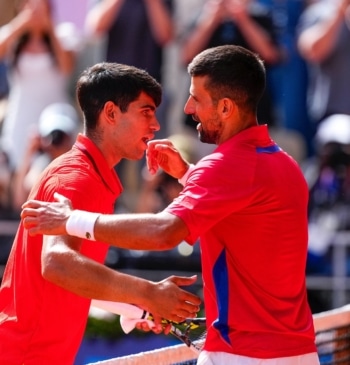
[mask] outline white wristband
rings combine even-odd
[[[179,183],[183,186],[185,185],[188,177],[191,172],[194,168],[195,166],[194,164],[190,164],[188,169],[184,175],[179,179],[178,180]]]
[[[97,219],[100,215],[100,213],[96,213],[78,210],[74,210],[68,219],[66,223],[66,230],[69,235],[78,237],[91,240],[95,240],[94,233],[94,226]]]

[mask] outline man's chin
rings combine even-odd
[[[215,144],[215,142],[210,138],[204,134],[203,134],[200,132],[198,132],[198,136],[199,140],[203,143],[210,144]]]

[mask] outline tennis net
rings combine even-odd
[[[316,343],[321,365],[350,365],[350,304],[339,308],[313,315],[316,334]],[[93,363],[96,365],[138,365],[142,364],[163,365],[196,365],[196,354],[184,344],[172,346],[109,360]]]
[[[316,334],[316,343],[321,365],[350,365],[350,305],[346,305],[346,306],[314,315],[314,322]]]

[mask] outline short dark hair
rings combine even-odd
[[[191,77],[204,76],[208,78],[205,88],[210,94],[215,103],[220,99],[226,97],[232,99],[241,109],[257,111],[257,107],[265,88],[266,82],[266,73],[263,61],[254,53],[240,46],[232,45],[225,45],[206,49],[197,55],[188,66],[188,72]]]
[[[84,120],[85,126],[88,130],[95,129],[99,115],[103,108],[106,102],[111,101],[117,105],[123,113],[127,111],[129,104],[138,98],[142,91],[151,97],[157,107],[161,103],[162,95],[161,85],[151,76],[144,70],[131,66],[117,63],[101,62],[85,69],[80,76],[77,82],[76,93],[79,104],[84,116]]]

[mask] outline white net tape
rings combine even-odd
[[[181,345],[172,346],[154,350],[145,352],[142,352],[137,354],[94,363],[96,365],[133,365],[142,364],[163,365],[167,365],[185,362],[191,359],[196,359],[196,354],[191,349],[184,344],[179,344]]]

